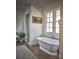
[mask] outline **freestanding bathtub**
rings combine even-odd
[[[59,40],[51,38],[45,37],[37,37],[38,43],[40,47],[39,48],[43,51],[49,54],[50,55],[57,55],[57,51],[59,47]]]

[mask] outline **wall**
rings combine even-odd
[[[60,38],[59,39],[59,44],[60,42],[59,47],[59,58],[62,59],[63,59],[63,0],[59,0],[58,2],[49,6],[43,9],[45,10],[42,11],[43,15],[43,24],[42,28],[44,28],[43,31],[43,35],[51,36],[56,37]],[[45,29],[46,31],[45,23],[45,19],[44,12],[50,10],[52,10],[58,7],[60,7],[60,15],[61,13],[60,18],[59,25],[60,29],[59,27],[59,33],[60,31],[59,35],[53,32],[54,33],[46,33]]]
[[[31,23],[30,32],[30,41],[31,45],[37,44],[36,37],[40,36],[42,33],[42,24],[33,23]],[[41,17],[42,17],[41,12],[39,8],[33,5],[31,7],[31,22],[32,22],[32,16]]]
[[[29,42],[27,42],[31,45],[37,44],[36,37],[40,36],[42,33],[42,24],[32,23],[32,16],[41,17],[42,15],[41,16],[41,12],[40,8],[37,7],[33,5],[30,5],[32,6],[28,6],[30,7],[24,11],[26,12],[24,12],[26,16],[29,12]],[[23,27],[26,28],[26,26]],[[24,29],[25,31],[27,30],[25,29]],[[27,41],[27,38],[26,39]]]
[[[60,11],[61,9],[60,14],[61,14],[60,17],[61,18],[60,23],[60,29],[59,38],[60,42],[59,40],[60,45],[59,50],[59,55],[60,59],[63,59],[63,0],[58,1],[60,2]]]
[[[23,32],[24,30],[24,12],[19,10],[16,10],[16,32]]]
[[[59,6],[58,2],[55,3],[50,5],[49,5],[43,9],[45,10],[42,11],[43,15],[43,34],[44,36],[48,36],[56,38],[59,38],[59,34],[55,33],[56,32],[48,33],[46,31],[46,27],[45,23],[46,25],[44,13],[50,11],[52,11],[58,8]],[[55,30],[55,29],[54,28],[54,30]]]
[[[26,19],[26,15],[30,14],[29,15],[29,20],[28,18],[29,25],[28,23],[29,29],[29,34],[28,32],[29,36],[29,41],[30,39],[30,31],[31,19],[31,7],[29,5],[29,8],[25,9],[24,14],[24,31],[26,35],[25,34],[25,39],[26,43],[28,40],[27,35],[28,37],[27,33],[28,29],[27,31],[28,27],[25,25],[27,24]]]

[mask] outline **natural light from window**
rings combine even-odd
[[[59,26],[60,14],[60,10],[56,10],[56,33],[59,33]]]
[[[49,12],[48,14],[47,12],[46,21],[47,32],[52,32],[53,30],[53,12]]]
[[[46,13],[46,31],[48,32],[52,32],[59,33],[59,26],[60,14],[60,9],[59,9],[49,12]]]

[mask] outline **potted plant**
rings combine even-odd
[[[19,37],[19,41],[22,42],[23,42],[25,37],[25,33],[23,32],[18,32],[20,33],[16,33]]]

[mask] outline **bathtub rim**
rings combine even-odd
[[[54,46],[56,46],[54,45],[59,46],[59,44],[50,44],[46,42],[39,39],[37,39],[39,45],[39,41],[44,42],[42,43],[47,43],[49,45]],[[54,38],[54,40],[55,40],[55,39]]]
[[[45,37],[53,39],[59,40],[59,38],[57,38],[49,36],[43,35],[38,36],[41,37]]]
[[[49,43],[39,40],[38,41],[44,42],[42,43],[47,43],[49,45],[54,46],[58,46],[60,45],[50,44]],[[39,42],[38,43],[40,46]]]

